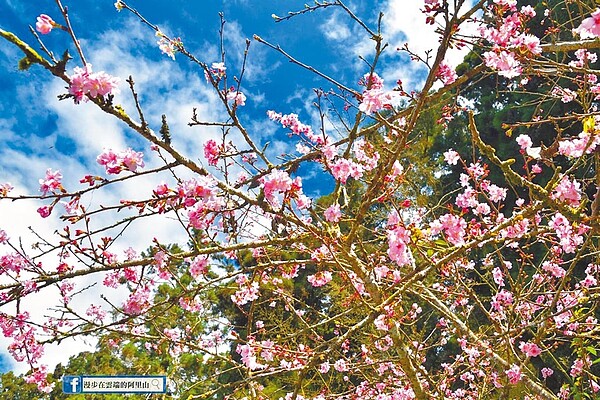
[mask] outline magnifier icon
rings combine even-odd
[[[151,383],[151,387],[156,389],[160,391],[161,389],[160,385],[160,381],[157,379],[152,379]]]

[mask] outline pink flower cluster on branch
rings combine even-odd
[[[484,61],[487,66],[497,70],[498,74],[510,79],[522,74],[522,62],[541,54],[542,50],[539,38],[526,32],[526,23],[535,16],[535,12],[531,6],[524,6],[517,12],[516,3],[494,1],[497,5],[490,11],[499,15],[497,26],[483,26],[480,30],[481,37],[493,45],[491,51],[483,53]]]
[[[95,73],[92,72],[92,65],[88,63],[83,68],[77,67],[74,68],[74,72],[70,77],[69,94],[73,96],[76,103],[87,100],[88,97],[95,98],[99,96],[105,99],[119,92],[118,86],[120,82],[119,78],[113,77],[102,71]]]
[[[449,121],[462,100],[449,87],[416,89],[409,97],[401,90],[386,91],[382,77],[371,71],[359,79],[360,94],[329,78],[335,89],[317,92],[317,114],[311,116],[315,130],[293,113],[267,112],[268,117],[289,131],[300,157],[289,147],[277,158],[259,144],[260,135],[247,127],[234,114],[247,100],[239,85],[231,87],[224,62],[205,64],[183,49],[181,42],[159,34],[159,48],[172,59],[177,51],[197,64],[220,99],[225,122],[206,122],[222,129],[222,141],[208,140],[190,156],[147,135],[155,118],[145,118],[134,91],[139,123],[111,103],[119,82],[103,72],[93,73],[89,62],[72,75],[68,93],[78,102],[88,99],[149,140],[162,167],[145,172],[142,152],[104,150],[97,161],[112,176],[85,175],[82,190],[68,192],[60,171],[49,169],[39,182],[40,196],[12,196],[10,184],[0,185],[1,200],[50,197],[52,202],[37,209],[40,216],[49,217],[57,204],[65,205],[64,226],[49,240],[40,235],[32,251],[16,244],[0,229],[2,287],[0,301],[8,313],[0,315],[0,324],[15,359],[30,362],[32,370],[26,380],[48,393],[47,368],[39,362],[43,354],[42,334],[57,342],[71,335],[111,330],[110,351],[118,352],[124,345],[177,361],[202,360],[207,388],[225,378],[237,380],[217,387],[210,396],[227,396],[230,387],[243,397],[269,398],[271,388],[281,384],[286,399],[362,399],[493,398],[517,392],[525,398],[567,398],[568,391],[598,390],[593,338],[598,326],[596,296],[600,274],[597,243],[598,192],[594,158],[599,138],[593,102],[600,94],[597,78],[591,69],[596,54],[579,49],[570,63],[553,61],[571,88],[559,86],[546,69],[536,70],[535,82],[551,81],[553,89],[535,94],[566,107],[580,107],[577,112],[554,116],[554,108],[540,105],[531,120],[514,122],[518,137],[502,150],[513,151],[521,161],[505,160],[478,136],[475,120],[465,130],[467,141],[443,124],[429,132],[435,120]],[[533,6],[517,7],[516,0],[481,1],[468,15],[475,19],[484,10],[480,33],[489,51],[473,50],[501,77],[512,78],[524,73],[541,53],[541,43],[526,26],[536,22]],[[427,23],[439,23],[448,47],[460,41],[458,26],[442,26],[449,21],[463,21],[447,0],[423,0]],[[40,323],[21,311],[22,304],[52,286],[57,292],[56,314]],[[119,293],[117,302],[104,296],[79,310],[75,298],[80,292],[79,277],[97,277],[105,293]],[[151,246],[125,250],[121,259],[117,250],[136,229],[168,235],[169,245],[154,239]],[[143,183],[135,188],[136,199],[95,206],[91,198],[105,189]],[[467,92],[448,63],[442,62],[426,81],[439,80],[462,95]],[[326,197],[313,200],[304,193],[313,177],[304,175],[307,163],[318,163],[315,174]],[[486,90],[487,75],[475,69],[464,87]],[[388,72],[387,58],[378,51],[366,64]],[[576,31],[596,36],[596,11]],[[48,33],[56,24],[42,14],[37,31]],[[502,95],[527,86],[526,80],[498,90]],[[493,106],[508,112],[511,106],[499,96]],[[216,172],[212,176],[197,159],[203,157]],[[438,139],[456,149],[430,147]],[[566,382],[560,392],[549,381]],[[227,140],[241,134],[243,145]],[[135,11],[118,0],[117,9]],[[99,216],[119,214],[107,223]],[[306,12],[329,5],[307,6]],[[170,236],[174,224],[180,236]],[[379,34],[368,33],[377,43]],[[564,358],[551,357],[558,350]],[[359,27],[370,31],[368,22]]]
[[[123,171],[137,172],[138,168],[143,168],[145,165],[143,159],[143,153],[139,152],[136,152],[129,148],[127,150],[119,152],[115,152],[111,149],[105,149],[96,159],[97,163],[105,167],[107,174],[118,174]]]

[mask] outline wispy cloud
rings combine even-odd
[[[439,43],[439,35],[436,31],[437,25],[427,24],[425,16],[421,11],[423,7],[423,1],[387,0],[380,6],[383,13],[381,34],[388,47],[383,55],[378,72],[390,85],[394,85],[397,80],[402,80],[406,89],[410,90],[414,89],[418,90],[424,81],[428,69],[424,64],[411,60],[407,53],[398,50],[407,43],[410,51],[426,60],[428,54],[434,57]],[[344,48],[354,55],[354,67],[358,77],[368,69],[368,65],[360,60],[360,56],[368,59],[375,54],[375,43],[362,28],[347,18],[342,18],[342,13],[337,11],[320,27],[326,38],[335,46]],[[459,65],[468,49],[458,50],[452,49],[447,54],[446,61],[453,66]],[[375,16],[363,21],[375,31],[376,23]],[[472,31],[472,27],[467,27],[462,29],[463,33]],[[468,4],[461,11],[467,11]]]

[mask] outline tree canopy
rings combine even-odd
[[[598,335],[600,174],[598,164],[600,86],[595,51],[600,45],[600,11],[592,1],[440,0],[424,0],[420,17],[435,27],[439,46],[421,54],[408,44],[398,50],[425,74],[418,91],[384,81],[387,45],[381,18],[362,18],[341,0],[318,2],[273,18],[278,23],[336,11],[350,20],[373,48],[360,55],[366,69],[352,81],[322,71],[295,58],[281,46],[255,35],[253,42],[316,76],[321,86],[311,91],[311,111],[303,115],[284,109],[265,109],[265,126],[249,119],[244,107],[251,99],[247,86],[248,39],[239,66],[229,62],[224,18],[221,14],[219,59],[206,59],[179,37],[169,36],[128,2],[117,0],[116,11],[132,13],[156,39],[165,57],[192,63],[211,92],[211,106],[219,107],[218,119],[204,121],[202,109],[190,107],[186,119],[190,127],[207,133],[199,155],[173,126],[175,114],[149,106],[134,76],[120,78],[92,68],[85,45],[85,27],[73,27],[68,16],[78,11],[56,0],[56,14],[38,16],[34,33],[35,46],[0,28],[0,36],[21,52],[20,70],[50,74],[67,84],[57,100],[94,108],[131,130],[130,147],[104,150],[95,160],[99,169],[70,182],[53,166],[39,181],[41,194],[20,193],[8,183],[0,183],[0,202],[37,201],[39,217],[60,224],[50,236],[31,230],[39,240],[31,250],[1,229],[0,325],[14,359],[28,363],[32,370],[23,377],[3,374],[2,394],[14,398],[31,398],[37,390],[51,398],[79,398],[61,393],[63,375],[167,375],[169,395],[181,398],[324,399],[477,399],[481,398],[592,399],[600,392]],[[76,337],[96,337],[97,351],[78,354],[52,372],[42,361],[44,346]],[[174,223],[180,241],[153,240],[138,249],[130,247],[136,230],[159,232]],[[287,151],[274,153],[262,132],[268,126],[286,139]],[[53,289],[61,297],[40,316],[28,308]],[[466,59],[456,69],[448,62],[450,50],[468,48]],[[311,172],[323,179],[317,194],[302,186]]]

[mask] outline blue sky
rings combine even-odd
[[[55,80],[37,65],[26,71],[18,71],[17,62],[22,56],[16,48],[4,41],[0,41],[0,182],[11,182],[18,194],[38,194],[38,180],[47,168],[60,169],[65,177],[65,186],[71,187],[86,173],[99,174],[101,169],[94,160],[104,148],[123,149],[130,147],[148,154],[148,145],[132,134],[120,123],[96,110],[91,104],[73,105],[71,100],[59,102],[55,96],[65,92],[64,83]],[[331,76],[348,87],[358,89],[357,81],[369,68],[358,56],[368,59],[373,55],[373,41],[339,9],[332,7],[278,23],[273,22],[272,14],[283,16],[303,8],[306,1],[234,0],[223,1],[132,0],[128,3],[169,36],[181,38],[187,50],[208,64],[219,60],[219,12],[223,12],[226,20],[225,33],[227,75],[239,75],[245,39],[257,34],[271,43],[281,45],[289,54]],[[190,158],[202,159],[202,143],[219,135],[215,130],[188,127],[192,108],[196,107],[203,120],[224,120],[223,108],[204,80],[202,71],[178,53],[174,62],[158,50],[155,34],[128,11],[117,12],[111,0],[65,0],[73,26],[95,71],[103,70],[122,79],[121,93],[114,99],[133,115],[132,103],[124,81],[129,74],[133,76],[151,126],[158,131],[161,113],[168,116],[175,146]],[[239,111],[240,118],[261,146],[269,142],[271,155],[294,152],[285,131],[265,117],[268,109],[283,113],[296,112],[304,123],[316,124],[319,118],[313,106],[313,88],[331,89],[331,84],[291,63],[277,52],[253,40],[242,90],[248,98],[247,105]],[[352,0],[346,4],[374,30],[379,10],[384,12],[383,33],[390,46],[377,71],[392,88],[396,79],[402,79],[407,88],[417,88],[424,76],[424,70],[395,49],[408,41],[413,50],[421,53],[435,46],[437,41],[432,27],[425,26],[423,15],[418,12],[421,0],[391,0],[365,1]],[[39,14],[45,13],[62,23],[53,0],[30,1],[0,0],[0,27],[16,34],[35,48],[39,47],[28,30]],[[34,211],[39,205],[29,201],[10,205],[0,202],[0,229],[6,230],[11,237],[28,236],[27,227],[33,225],[39,233],[51,235],[58,221],[52,218],[41,221]],[[58,56],[68,48],[72,56],[76,53],[65,32],[55,31],[41,37],[46,46]],[[327,180],[310,169],[303,171],[305,192],[315,195],[326,189]],[[151,190],[153,183],[141,183],[136,187],[101,194],[104,202],[132,196],[138,190]],[[66,361],[66,355],[77,353],[78,344],[67,348],[49,348],[46,362]],[[75,57],[67,67],[67,73],[81,64]],[[43,301],[36,305],[35,301],[28,306],[43,313]],[[161,231],[167,238],[172,232],[165,225]],[[23,367],[12,364],[11,368],[23,373]],[[456,65],[462,55],[455,55],[451,61]],[[8,344],[0,339],[0,348]]]

